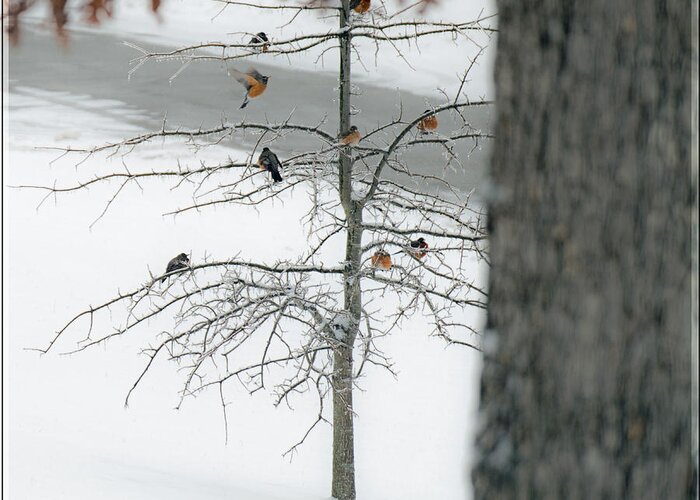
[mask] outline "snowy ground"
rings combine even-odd
[[[239,251],[272,262],[280,252],[293,252],[306,242],[298,223],[305,201],[289,197],[274,209],[255,214],[225,209],[207,211],[205,225],[198,214],[170,218],[161,214],[185,199],[183,194],[159,185],[128,191],[106,215],[90,229],[112,190],[99,188],[46,203],[35,211],[42,194],[6,187],[21,184],[44,184],[58,177],[63,183],[122,160],[95,158],[75,168],[75,159],[64,158],[50,164],[58,154],[35,146],[94,145],[139,133],[148,119],[143,110],[120,101],[19,85],[5,98],[4,167],[4,301],[3,332],[5,488],[10,499],[166,499],[319,500],[329,498],[331,429],[324,426],[312,435],[291,463],[280,455],[299,438],[314,415],[314,401],[299,400],[294,411],[272,407],[271,398],[259,392],[252,398],[241,390],[229,393],[229,441],[226,446],[218,393],[207,393],[175,412],[179,382],[174,366],[163,364],[148,376],[126,410],[122,399],[145,363],[137,353],[143,345],[137,332],[96,350],[71,356],[39,355],[24,348],[44,346],[55,330],[84,305],[96,303],[147,279],[148,271],[161,272],[165,262],[179,251],[192,252],[194,261],[210,254],[222,258]],[[461,499],[470,497],[466,478],[469,444],[474,430],[480,358],[474,351],[444,348],[443,342],[425,336],[426,324],[413,320],[402,333],[384,342],[400,373],[397,381],[383,371],[369,372],[357,397],[356,448],[358,500]],[[178,156],[188,163],[246,154],[223,145],[195,152],[174,144],[152,144],[125,160],[131,164],[158,167]],[[152,21],[125,17],[109,28],[148,32]],[[172,2],[163,13],[167,23],[179,22],[178,2]],[[206,23],[192,23],[187,36],[197,40],[208,29]],[[172,30],[156,33],[153,40],[179,42]],[[229,31],[244,29],[233,20],[218,17],[212,22],[228,22]],[[164,328],[155,320],[144,329],[144,335]],[[271,233],[275,242],[284,241],[283,248],[270,244]],[[471,263],[475,276],[484,271]],[[425,90],[416,80],[415,91]],[[472,317],[477,326],[484,318]],[[58,352],[71,347],[66,341]]]

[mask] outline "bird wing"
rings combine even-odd
[[[360,4],[360,0],[351,0],[350,3],[349,7],[350,9],[354,9]]]
[[[263,151],[260,155],[258,161],[259,165],[260,165],[264,168],[268,168],[270,164],[270,156],[269,151]]]
[[[275,168],[279,170],[283,169],[282,168],[282,165],[279,159],[275,153],[270,152],[270,161]]]
[[[239,71],[234,69],[228,70],[228,74],[234,78],[248,90],[258,82],[250,75]]]
[[[278,158],[276,154],[272,153],[271,154],[272,166],[271,171],[273,179],[277,182],[282,181],[281,170],[282,172],[282,165]]]

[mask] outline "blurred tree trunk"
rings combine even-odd
[[[476,443],[480,455],[473,473],[475,498],[597,499],[671,499],[691,497],[695,486],[691,445],[691,222],[696,196],[697,164],[691,170],[691,61],[692,55],[691,1],[651,0],[499,0],[499,49],[496,64],[497,129],[492,166],[493,189],[490,200],[491,252],[490,299],[481,390],[483,421]]]

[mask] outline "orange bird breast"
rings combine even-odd
[[[378,252],[371,256],[371,262],[373,267],[379,268],[387,270],[391,269],[392,263],[390,255],[384,252]]]
[[[247,95],[251,98],[255,98],[261,95],[266,89],[266,85],[258,81],[251,77],[250,79],[254,82],[251,85]]]
[[[433,116],[429,116],[425,118],[419,122],[418,129],[422,131],[431,131],[437,129],[438,125],[437,117]]]
[[[342,138],[340,142],[344,145],[355,145],[359,143],[361,137],[359,131],[357,131],[350,133]]]

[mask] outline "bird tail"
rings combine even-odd
[[[249,100],[248,99],[248,95],[246,94],[242,104],[241,105],[239,109],[241,109],[245,108],[248,104]]]
[[[278,169],[276,168],[272,168],[271,171],[272,177],[275,182],[282,182],[283,179]]]
[[[167,277],[163,277],[160,281],[160,283],[162,283],[166,281]]]

